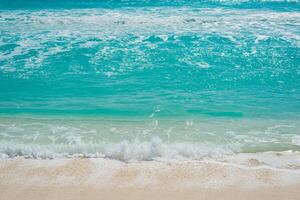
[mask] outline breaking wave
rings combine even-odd
[[[228,155],[233,153],[233,149],[221,146],[209,145],[186,143],[164,143],[157,137],[148,142],[141,142],[137,140],[133,142],[125,141],[118,143],[111,143],[92,145],[85,144],[81,145],[37,145],[23,144],[19,145],[15,144],[0,144],[0,152],[4,158],[7,157],[15,157],[22,156],[26,158],[34,158],[45,159],[71,157],[100,157],[120,160],[122,161],[139,160],[137,161],[146,160],[152,160],[156,158],[193,159],[200,159],[204,157],[212,157],[210,158],[221,156]]]

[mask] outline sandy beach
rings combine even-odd
[[[300,199],[299,193],[300,189],[300,173],[299,166],[293,166],[292,168],[286,169],[271,167],[262,163],[256,159],[247,159],[241,164],[235,164],[232,162],[223,163],[209,160],[197,161],[180,161],[172,160],[135,162],[125,163],[120,161],[98,158],[79,158],[44,160],[17,158],[11,159],[2,159],[0,162],[0,186],[1,200],[11,200],[18,199],[29,200],[47,199],[45,200],[73,199],[84,199],[88,200],[97,199],[122,199],[126,200],[141,199],[222,199],[262,199],[266,200],[271,199],[288,199],[293,200]]]
[[[0,0],[0,200],[300,200],[300,0]]]

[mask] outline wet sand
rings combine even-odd
[[[265,165],[254,159],[249,159],[247,164],[239,165],[231,163],[224,163],[212,161],[180,161],[176,160],[162,161],[149,161],[125,163],[120,161],[98,158],[79,158],[44,160],[17,158],[10,159],[1,159],[0,164],[0,200],[7,200],[21,199],[28,200],[38,200],[42,199],[49,200],[73,200],[116,199],[120,200],[151,199],[173,200],[188,199],[220,199],[224,200],[241,199],[262,199],[267,200],[286,199],[295,200],[300,199],[300,170],[296,168],[286,169],[276,168]]]

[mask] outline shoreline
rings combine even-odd
[[[41,198],[46,199],[132,199],[199,199],[294,199],[299,199],[298,191],[300,190],[300,168],[284,169],[262,165],[258,162],[250,159],[247,165],[242,165],[235,163],[223,163],[211,160],[195,161],[186,161],[172,160],[131,162],[127,163],[115,160],[99,158],[72,158],[45,160],[16,158],[0,159],[0,192],[3,199],[8,200],[21,199],[28,200],[26,199],[36,200]]]

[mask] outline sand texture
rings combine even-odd
[[[195,199],[212,199],[216,200],[249,199],[295,200],[300,199],[300,170],[296,168],[290,169],[286,169],[276,168],[265,165],[254,159],[249,159],[248,165],[240,165],[229,163],[223,163],[211,161],[149,161],[126,163],[114,160],[98,158],[81,158],[41,160],[18,158],[11,159],[2,159],[0,162],[0,199],[3,200],[70,200],[94,200],[105,199],[132,200],[139,199],[144,200],[151,199],[176,200],[182,199],[186,200]]]

